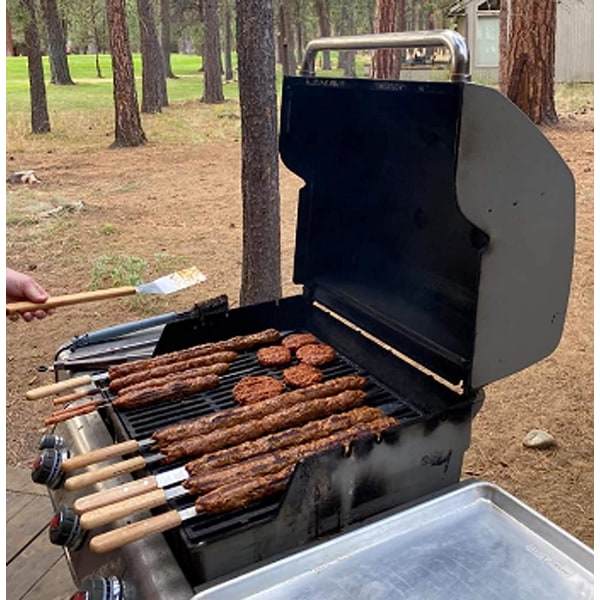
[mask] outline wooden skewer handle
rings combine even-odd
[[[92,551],[96,553],[105,553],[155,533],[160,533],[179,526],[182,522],[178,511],[170,511],[163,514],[136,522],[101,534],[94,537],[90,540],[89,546]]]
[[[51,413],[50,417],[53,417],[71,413],[77,414],[85,409],[92,408],[94,409],[100,405],[104,403],[104,401],[100,399],[90,399],[90,400],[76,404],[72,404],[66,407],[57,409]]]
[[[62,462],[61,469],[65,472],[70,472],[105,460],[112,457],[125,455],[139,450],[139,443],[135,440],[130,440],[122,443],[115,444],[84,453],[78,455],[67,459]]]
[[[166,503],[167,499],[164,490],[160,489],[156,489],[147,493],[132,497],[116,503],[104,506],[94,510],[86,512],[80,517],[80,524],[82,528],[87,530],[96,528],[121,518],[129,516],[140,511],[157,507]]]
[[[92,394],[96,391],[88,389],[69,394],[63,395],[53,399],[53,406],[63,406]]]
[[[101,401],[94,401],[94,402],[78,407],[74,407],[68,410],[57,411],[44,420],[44,425],[48,426],[68,420],[75,417],[91,413],[97,409]]]
[[[38,400],[54,394],[75,389],[80,386],[92,383],[92,378],[88,374],[74,378],[68,379],[44,386],[43,386],[27,391],[25,395],[28,400]]]
[[[6,305],[6,314],[11,315],[21,313],[60,307],[125,296],[134,294],[138,291],[135,286],[124,286],[120,287],[94,291],[78,293],[52,297],[43,303],[23,302],[10,303]]]
[[[132,497],[141,495],[159,488],[155,476],[150,476],[146,477],[105,490],[77,498],[74,503],[73,508],[77,514],[82,515],[83,513],[97,509],[107,505],[116,503]]]
[[[142,468],[146,465],[145,459],[141,456],[113,464],[97,469],[92,470],[79,475],[73,476],[66,479],[64,486],[67,490],[78,490],[91,485],[95,483],[117,477],[120,475],[138,470]]]

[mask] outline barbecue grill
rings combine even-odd
[[[63,544],[77,582],[102,574],[105,588],[126,584],[143,598],[187,598],[224,580],[372,521],[387,511],[402,509],[459,482],[464,452],[469,448],[472,421],[483,403],[483,386],[539,361],[553,351],[560,339],[566,312],[574,248],[574,184],[570,171],[538,129],[513,105],[495,90],[470,83],[468,53],[462,38],[453,32],[438,31],[322,39],[309,44],[300,76],[284,78],[280,130],[280,155],[286,166],[306,182],[299,194],[294,281],[303,286],[303,294],[253,306],[194,313],[159,326],[94,343],[67,345],[58,351],[54,365],[58,381],[132,358],[162,354],[273,327],[282,333],[309,332],[336,349],[336,360],[323,368],[325,380],[352,373],[367,377],[367,403],[398,419],[398,425],[354,444],[348,456],[340,448],[299,461],[285,491],[228,514],[195,517],[173,530],[138,541],[106,555],[95,555],[67,509],[59,512],[52,528],[53,542]],[[281,374],[258,364],[255,350],[243,351],[217,387],[181,401],[119,411],[110,405],[112,394],[100,377],[96,383],[107,403],[95,413],[72,419],[56,429],[72,454],[131,439],[146,440],[156,429],[234,406],[231,388],[244,375]],[[384,81],[314,77],[315,54],[325,49],[360,49],[446,45],[452,57],[450,82]],[[44,474],[56,509],[71,506],[78,494],[64,490],[56,464],[65,449],[45,450]],[[174,467],[151,459],[137,477]],[[95,486],[98,491],[132,479],[127,475]],[[169,508],[184,509],[193,503],[182,497]]]

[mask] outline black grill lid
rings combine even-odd
[[[286,78],[284,83],[280,151],[285,164],[307,182],[300,194],[294,280],[310,289],[314,298],[455,384],[467,379],[472,359],[481,251],[487,238],[462,215],[456,201],[455,180],[462,86],[456,84],[298,78]]]
[[[574,247],[574,184],[569,169],[535,125],[497,91],[466,83],[423,83],[301,77],[284,78],[279,149],[285,165],[306,181],[299,195],[294,281],[303,284],[311,297],[452,383],[463,382],[465,388],[475,388],[524,368],[549,354],[559,342],[566,314]]]

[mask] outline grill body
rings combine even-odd
[[[368,377],[367,402],[400,419],[378,442],[373,437],[353,444],[348,454],[333,450],[299,462],[284,493],[235,512],[213,517],[198,516],[177,529],[100,557],[90,557],[85,545],[68,553],[76,575],[109,574],[131,578],[147,598],[189,598],[191,588],[200,589],[376,518],[386,511],[402,508],[458,482],[464,454],[470,443],[472,422],[483,401],[483,385],[517,371],[548,355],[559,342],[566,310],[574,244],[574,188],[571,173],[537,128],[499,93],[470,84],[462,69],[449,84],[289,77],[283,81],[280,150],[283,162],[306,182],[299,195],[294,281],[303,286],[303,294],[279,301],[169,321],[145,350],[156,355],[274,327],[285,334],[305,330],[335,348],[338,359],[324,370],[327,378],[354,372]],[[269,374],[249,351],[242,354],[219,388],[193,396],[180,403],[122,411],[104,408],[96,415],[74,419],[58,429],[81,452],[100,445],[92,430],[111,440],[144,439],[158,428],[232,406],[231,387],[242,375]],[[82,371],[68,366],[82,359],[82,347],[64,347],[57,357],[69,377]],[[60,489],[49,492],[56,506],[73,503],[73,496]],[[115,362],[133,338],[111,341]],[[354,37],[331,47],[358,49],[365,40]],[[416,44],[414,35],[389,34],[403,46]],[[452,52],[462,68],[469,67],[461,45]],[[156,564],[164,566],[162,579],[144,576]],[[154,464],[135,476],[160,472],[166,465]],[[425,45],[439,44],[439,36],[422,36]],[[190,500],[181,499],[172,509],[190,506]],[[85,349],[86,355],[94,355],[94,344]]]

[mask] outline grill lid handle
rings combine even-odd
[[[433,30],[427,31],[397,32],[351,36],[344,36],[321,38],[308,42],[300,73],[301,76],[311,77],[315,76],[315,60],[317,52],[325,50],[362,50],[392,48],[435,47],[446,46],[450,53],[450,81],[457,82],[468,82],[471,78],[470,71],[469,54],[465,39],[455,31],[449,30]]]

